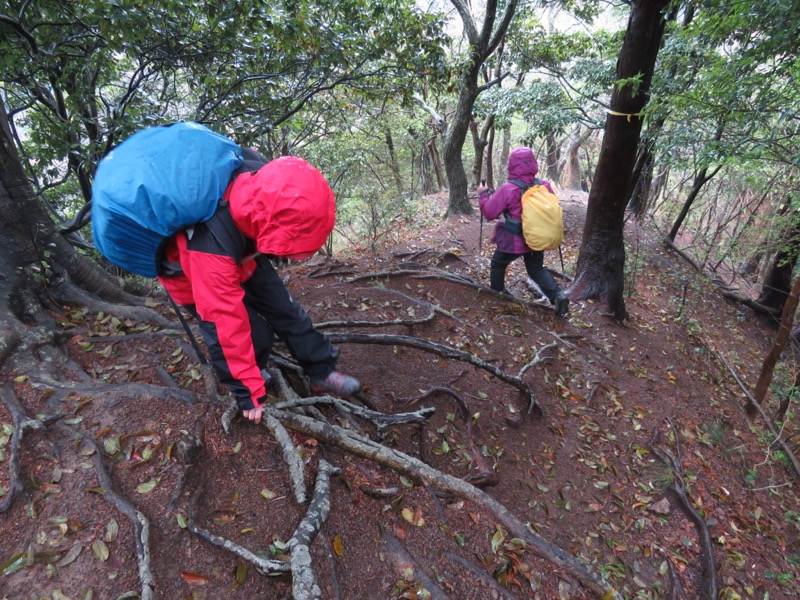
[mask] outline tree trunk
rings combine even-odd
[[[561,153],[560,150],[560,146],[553,133],[547,135],[546,140],[547,155],[546,156],[546,166],[545,170],[547,179],[554,182],[559,180],[559,165]]]
[[[117,314],[124,314],[127,309],[130,315],[164,324],[169,322],[153,311],[142,307],[143,300],[124,292],[119,284],[78,252],[54,231],[52,222],[34,193],[14,144],[4,106],[0,101],[0,212],[4,216],[0,223],[0,243],[4,249],[0,254],[0,330],[22,331],[28,327],[43,326],[52,333],[56,330],[55,320],[49,312],[63,310],[61,305],[75,301],[83,304],[94,303],[95,308],[107,310],[109,302],[120,302],[130,306],[120,308]]]
[[[493,154],[494,150],[495,128],[493,123],[489,133],[486,151],[486,183],[490,189],[494,189],[494,167]]]
[[[761,372],[753,394],[754,399],[758,404],[762,404],[772,379],[775,366],[785,348],[790,336],[800,293],[800,277],[794,283],[785,303],[779,330],[775,337],[773,344],[763,363]]]
[[[605,133],[595,176],[589,196],[587,214],[575,280],[569,291],[574,299],[598,298],[607,302],[609,308],[617,319],[625,319],[627,315],[624,300],[624,274],[625,252],[623,235],[624,215],[634,163],[642,126],[641,112],[648,101],[648,93],[665,25],[663,10],[668,4],[668,0],[642,0],[632,2],[628,25],[617,65],[617,81],[640,76],[638,89],[634,91],[630,85],[614,88],[611,98],[611,112],[607,117]]]
[[[705,184],[718,172],[721,166],[718,166],[709,176],[707,168],[702,168],[697,174],[694,179],[692,187],[683,206],[668,235],[669,240],[673,243],[691,207]]]
[[[465,32],[469,42],[469,55],[468,63],[460,74],[458,83],[459,93],[455,110],[451,118],[444,141],[443,156],[449,187],[449,194],[447,216],[474,213],[468,197],[468,183],[462,157],[463,147],[472,117],[472,109],[481,90],[478,85],[478,78],[482,65],[498,46],[502,40],[515,13],[518,0],[509,0],[499,21],[496,21],[497,13],[497,2],[487,2],[482,26],[478,28],[473,17],[469,3],[464,0],[451,0],[463,23]]]
[[[504,129],[503,128],[502,145],[499,161],[499,168],[505,169],[507,166],[511,150],[511,132],[510,127],[508,127]]]
[[[565,189],[578,190],[582,188],[581,183],[582,179],[580,162],[579,161],[579,151],[591,134],[592,130],[588,129],[581,135],[579,126],[574,133],[575,138],[568,148],[565,164],[561,173],[560,186]]]
[[[395,184],[399,193],[402,194],[403,190],[403,185],[401,175],[400,166],[398,161],[391,130],[387,128],[384,133],[385,135],[385,140],[389,157],[389,164]]]
[[[761,291],[757,302],[773,310],[777,316],[783,309],[791,290],[793,273],[800,253],[800,218],[796,217],[793,226],[789,228],[779,242],[780,246],[772,260],[763,281]]]
[[[472,172],[473,176],[473,185],[477,187],[481,179],[484,172],[484,161],[489,161],[485,154],[489,145],[489,136],[493,130],[494,116],[490,114],[479,129],[477,122],[473,120],[470,128],[473,135],[473,142],[475,158]]]
[[[477,82],[477,69],[473,68],[464,78],[455,111],[451,117],[450,125],[444,139],[443,157],[446,175],[449,186],[449,194],[447,215],[472,214],[473,210],[468,197],[468,182],[462,158],[462,152],[472,117],[472,109],[478,95]]]
[[[649,205],[650,193],[652,188],[653,172],[655,164],[655,158],[652,151],[655,139],[650,136],[640,147],[632,177],[633,182],[634,182],[628,205],[629,209],[637,219],[641,219],[645,215]]]
[[[708,168],[704,167],[698,172],[694,179],[692,188],[671,230],[668,235],[670,242],[674,241],[688,213],[690,208],[696,199],[703,186],[715,176],[723,165],[719,165],[708,175]],[[714,142],[720,142],[724,129],[724,122],[720,122],[717,127],[713,139]]]
[[[428,144],[437,182],[438,190],[436,191],[441,192],[444,188],[444,180],[442,172],[442,166],[437,144],[438,136],[434,136],[429,142]]]

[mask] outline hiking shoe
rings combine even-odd
[[[558,292],[554,300],[554,308],[556,316],[562,317],[568,314],[569,310],[569,300],[566,295],[562,292]]]
[[[358,380],[341,372],[334,370],[324,379],[311,379],[311,390],[314,392],[327,392],[341,397],[346,398],[358,393],[361,389],[361,385]]]

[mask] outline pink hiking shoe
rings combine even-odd
[[[361,389],[361,384],[357,379],[334,370],[324,379],[311,379],[311,390],[316,393],[325,392],[341,397],[346,398],[358,393]]]

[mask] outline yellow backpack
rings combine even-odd
[[[537,178],[531,186],[520,180],[509,180],[523,190],[521,199],[522,209],[522,220],[511,219],[507,214],[505,228],[512,233],[523,236],[527,245],[534,250],[551,250],[559,247],[563,240],[564,235],[563,216],[558,197],[554,194]]]

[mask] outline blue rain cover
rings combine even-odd
[[[103,158],[98,166],[92,188],[92,229],[95,246],[111,263],[137,274],[150,277],[156,277],[159,248],[165,240],[182,228],[211,219],[230,181],[231,175],[242,164],[242,151],[233,141],[197,123],[178,123],[167,127],[154,127],[142,130],[129,137]]]

